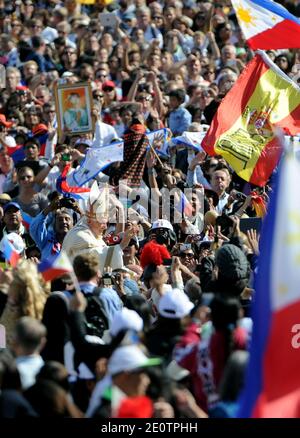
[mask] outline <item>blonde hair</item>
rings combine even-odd
[[[9,289],[8,294],[12,294],[14,296],[17,308],[18,306],[20,316],[29,316],[41,321],[45,303],[48,295],[42,287],[36,265],[32,262],[28,260],[22,260],[18,265],[14,272],[14,277]]]
[[[30,60],[28,61],[23,64],[23,68],[28,66],[32,65],[36,67],[38,70],[38,65],[34,60]]]

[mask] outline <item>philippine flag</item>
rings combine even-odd
[[[260,49],[266,50],[271,49],[300,48],[300,20],[289,12],[279,4],[271,0],[231,0],[241,28],[246,38],[248,44],[253,50]]]
[[[38,270],[42,275],[45,281],[50,281],[63,275],[73,272],[73,268],[69,259],[67,255],[62,251],[61,251],[59,255],[51,259],[47,259],[42,261],[38,266]]]
[[[254,328],[250,351],[250,359],[246,377],[245,389],[241,395],[239,417],[267,417],[271,418],[300,417],[300,295],[299,291],[300,277],[300,199],[298,189],[300,181],[300,163],[293,154],[288,154],[284,157],[279,169],[277,183],[271,199],[268,212],[263,225],[258,270],[255,280],[255,299],[253,307],[253,318]]]
[[[3,247],[2,251],[4,255],[6,261],[9,262],[12,267],[16,267],[20,257],[19,253],[16,251],[13,245],[9,240],[10,239],[6,238],[4,239],[3,240]]]
[[[69,163],[68,165],[66,165],[62,172],[62,173],[58,178],[56,182],[56,187],[58,192],[60,193],[65,197],[71,197],[77,200],[82,200],[86,201],[89,199],[90,189],[76,186],[69,186],[67,182],[67,176],[71,167]]]

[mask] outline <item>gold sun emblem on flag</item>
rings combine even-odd
[[[245,8],[241,5],[239,5],[236,10],[236,14],[239,20],[247,27],[253,25],[255,26],[255,18],[252,16],[251,11],[250,9]]]

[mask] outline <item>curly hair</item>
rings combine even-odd
[[[47,295],[41,285],[36,265],[32,262],[28,260],[22,260],[18,265],[14,273],[14,278],[10,286],[8,294],[14,296],[16,305],[19,309],[20,316],[29,316],[39,320],[41,320]]]
[[[18,320],[23,316],[28,316],[40,320],[42,319],[45,302],[50,291],[47,284],[47,287],[38,273],[36,265],[32,262],[28,260],[21,260],[14,272],[13,280],[8,289],[8,299],[5,307],[0,319],[0,323],[4,325],[6,330],[6,338],[7,346],[11,347],[13,342],[15,327]]]

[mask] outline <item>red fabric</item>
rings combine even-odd
[[[32,131],[33,135],[40,135],[45,133],[48,132],[48,129],[46,125],[41,123],[33,127]]]
[[[300,26],[295,22],[291,20],[284,20],[275,25],[275,26],[257,34],[247,40],[248,45],[254,50],[258,49],[265,50],[273,49],[294,48],[299,48]]]
[[[148,397],[144,396],[140,396],[138,397],[133,397],[122,400],[115,418],[151,418],[153,414],[153,403]]]
[[[144,269],[147,265],[152,264],[156,264],[154,265],[158,266],[163,264],[164,259],[170,259],[171,257],[169,252],[165,246],[159,244],[154,241],[149,241],[144,247],[142,251],[140,259],[141,265]]]
[[[252,60],[244,69],[242,73],[238,78],[239,90],[237,90],[236,86],[231,89],[226,95],[215,116],[212,121],[210,128],[202,142],[203,149],[210,155],[215,155],[215,151],[214,148],[217,141],[220,137],[222,135],[230,129],[241,116],[247,105],[249,100],[253,94],[260,78],[262,76],[269,70],[269,66],[263,62],[259,63],[255,60]],[[243,92],[238,92],[236,91],[243,90]]]
[[[183,344],[181,340],[175,348],[175,358],[179,365],[189,371],[191,375],[192,388],[198,405],[207,413],[208,407],[207,393],[204,391],[203,380],[203,376],[201,373],[200,356],[199,351],[200,341]],[[225,349],[225,340],[224,333],[217,331],[211,335],[208,347],[209,353],[208,360],[211,361],[212,376],[216,392],[220,382],[228,358]],[[246,349],[247,345],[247,333],[243,328],[237,327],[233,333],[233,350]],[[191,339],[195,339],[193,336]]]

